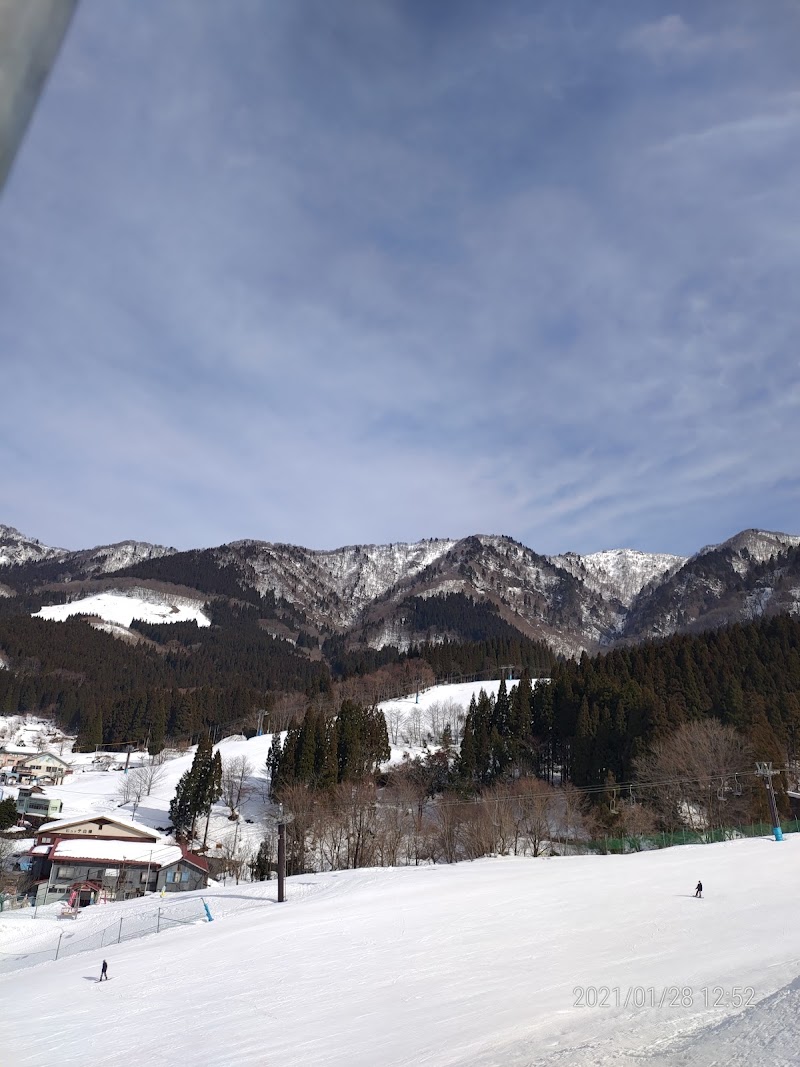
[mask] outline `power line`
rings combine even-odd
[[[653,780],[648,782],[632,782],[580,787],[570,786],[569,795],[591,796],[606,793],[644,791],[674,785],[692,785],[717,782],[723,783],[730,778],[750,778],[759,777],[758,772],[741,770],[695,778],[683,777]],[[485,794],[461,800],[439,800],[436,807],[455,806],[488,802],[496,804],[503,803],[514,803],[519,801],[554,797],[552,792],[538,791],[540,792],[520,793],[509,796],[487,798]],[[562,789],[559,795],[567,795],[567,789]],[[773,772],[789,771],[788,767]]]

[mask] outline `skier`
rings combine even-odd
[[[108,967],[107,962],[104,958],[103,962],[102,960],[101,977],[99,981],[105,980],[103,979],[108,980],[107,969]]]
[[[698,881],[695,892],[695,898],[702,898],[702,893],[703,889],[702,882]]]

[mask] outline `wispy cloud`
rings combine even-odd
[[[723,24],[706,33],[692,29],[680,14],[672,13],[661,16],[654,21],[637,25],[623,33],[622,40],[623,47],[640,52],[655,61],[669,61],[675,59],[698,59],[714,52],[735,50],[747,48],[751,42],[751,38],[742,28]]]
[[[186,547],[249,536],[319,545],[504,531],[544,552],[625,545],[684,552],[752,525],[800,530],[795,458],[800,441],[795,264],[800,251],[798,75],[787,37],[791,6],[753,22],[746,4],[679,12],[651,2],[616,19],[565,4],[372,4],[142,3],[84,3],[0,208],[0,344],[4,401],[0,432],[0,518],[50,542],[76,546],[133,536]]]

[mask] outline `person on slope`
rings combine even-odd
[[[698,881],[695,892],[695,898],[701,898],[703,889],[702,882]]]
[[[107,970],[108,968],[107,962],[105,959],[102,961],[101,976],[99,981],[108,980]]]

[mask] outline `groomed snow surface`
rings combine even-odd
[[[713,1063],[760,1067],[800,1063],[800,928],[793,918],[800,865],[800,834],[779,844],[767,839],[681,848],[621,857],[498,858],[444,867],[381,869],[289,878],[286,904],[275,904],[276,883],[219,887],[204,892],[216,918],[102,949],[0,976],[0,1064],[83,1064],[88,1055],[112,1066],[140,1057],[208,1065],[428,1065],[592,1067],[596,1065],[705,1067]],[[56,919],[58,907],[5,913],[0,919],[0,952],[51,950],[61,929],[75,943],[123,917],[125,933],[151,930],[160,899],[146,899],[85,909],[75,921]],[[82,755],[66,784],[46,790],[64,799],[63,817],[103,812],[131,818],[115,794],[123,772],[87,770],[91,755]],[[255,846],[263,831],[260,789],[270,737],[223,740],[222,756],[246,755],[254,765],[253,792],[241,811],[254,822],[239,826]],[[192,752],[166,762],[164,778],[135,814],[137,823],[163,826],[178,777],[191,763]],[[408,714],[451,699],[465,708],[473,691],[496,691],[496,682],[433,689],[391,704]],[[234,830],[222,805],[216,807],[209,841],[222,840]],[[203,915],[196,893],[164,902],[192,918]],[[750,1006],[736,1012],[731,1003],[735,989],[753,989]],[[103,955],[110,962],[111,983],[95,984]],[[703,901],[691,896],[698,877],[707,888]],[[576,986],[588,991],[579,1007]],[[606,998],[604,1007],[584,1003]]]
[[[649,1065],[772,1067],[800,1063],[800,928],[794,918],[800,862],[800,839],[791,837],[781,843],[760,839],[623,856],[534,859],[497,858],[456,865],[356,871],[288,879],[288,902],[274,904],[275,883],[214,889],[207,894],[216,921],[192,925],[0,977],[2,1062],[24,1065],[149,1062],[183,1062],[215,1067],[234,1065],[460,1065],[474,1067]],[[110,983],[96,983],[103,956],[109,961]],[[735,1011],[730,1001],[739,991],[751,1006]],[[704,899],[692,898],[698,877],[705,883]],[[87,912],[68,927],[92,921]]]
[[[151,623],[195,622],[200,627],[210,626],[210,621],[199,605],[189,600],[153,596],[150,600],[118,593],[101,593],[65,604],[42,607],[33,617],[61,621],[75,615],[95,616],[108,623],[130,627],[134,619]]]

